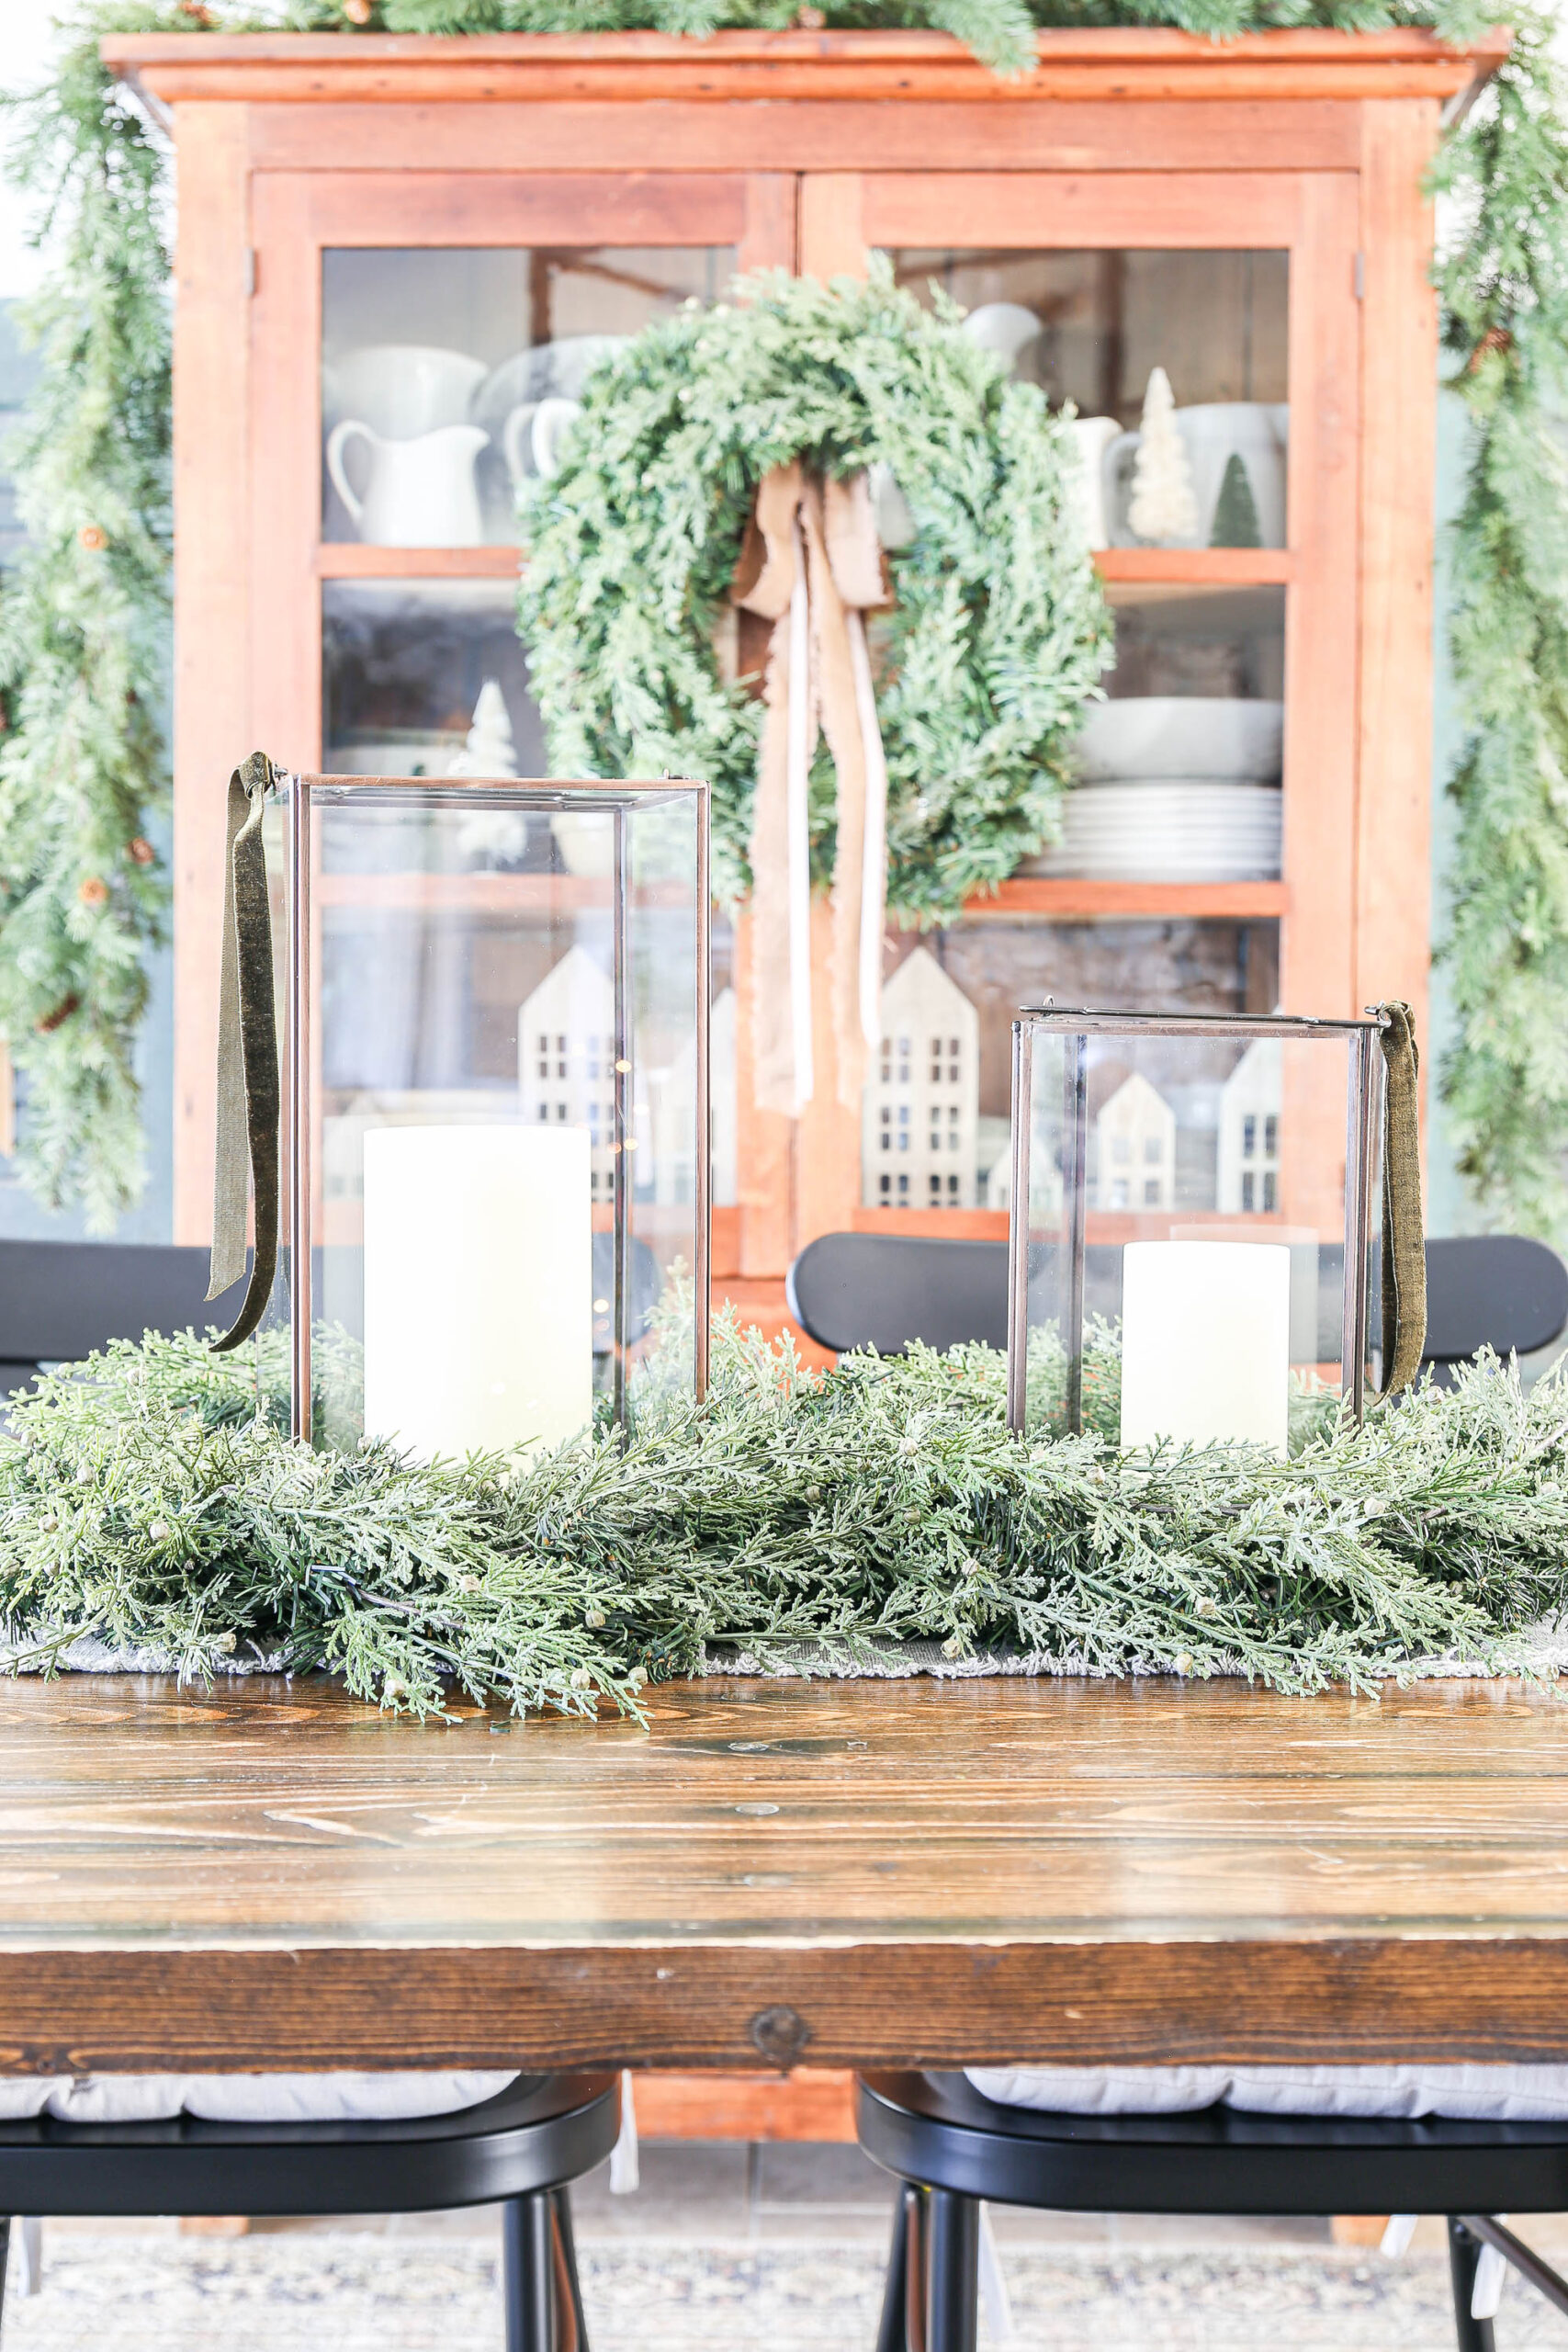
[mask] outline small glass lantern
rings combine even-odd
[[[1009,1419],[1015,1430],[1097,1431],[1125,1447],[1245,1442],[1283,1456],[1294,1436],[1332,1424],[1344,1397],[1359,1419],[1369,1371],[1370,1214],[1380,1158],[1384,1077],[1378,1021],[1115,1013],[1047,1007],[1022,1011],[1013,1028],[1011,1277],[1009,1331]]]
[[[299,775],[282,779],[283,880],[274,896],[285,930],[284,1223],[280,1281],[291,1328],[292,1421],[297,1436],[341,1445],[379,1437],[421,1458],[554,1446],[594,1422],[628,1426],[644,1394],[705,1393],[709,1280],[709,803],[706,785]]]

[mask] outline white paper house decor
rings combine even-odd
[[[1151,1081],[1136,1069],[1122,1075],[1112,1063],[1108,1073],[1112,1086],[1096,1117],[1096,1205],[1102,1210],[1157,1210],[1174,1207],[1176,1114]]]
[[[1277,1040],[1258,1039],[1249,1046],[1224,1087],[1219,1118],[1217,1204],[1222,1212],[1232,1215],[1273,1214],[1278,1209],[1281,1140],[1282,1056]]]
[[[975,1006],[924,946],[915,948],[882,988],[881,1038],[863,1095],[863,1196],[866,1205],[899,1208],[972,1208],[976,1205],[978,1084],[978,1021]]]
[[[529,1125],[581,1127],[589,1134],[592,1198],[609,1200],[614,1189],[615,1161],[611,1154],[615,1112],[615,990],[608,974],[586,948],[573,944],[522,1004],[517,1016],[518,1072],[522,1115]]]
[[[293,1423],[299,1434],[384,1438],[419,1457],[555,1445],[599,1417],[633,1419],[653,1315],[679,1269],[694,1286],[693,1328],[667,1338],[697,1394],[705,1387],[707,1335],[709,900],[707,787],[696,783],[626,784],[298,776],[280,780],[286,854],[273,882],[287,964],[283,1299],[291,1316]],[[556,818],[595,838],[594,871],[564,873],[548,851]]]
[[[1049,1007],[1023,1012],[1014,1024],[1009,1409],[1013,1428],[1077,1431],[1084,1423],[1086,1352],[1097,1349],[1096,1409],[1116,1392],[1105,1371],[1107,1326],[1120,1329],[1120,1437],[1124,1447],[1236,1442],[1284,1453],[1295,1404],[1344,1396],[1359,1413],[1374,1336],[1369,1311],[1370,1205],[1380,1164],[1384,1096],[1404,1105],[1390,1165],[1414,1167],[1414,1081],[1384,1084],[1393,1021],[1113,1013]],[[1391,1264],[1421,1267],[1418,1193],[1412,1258],[1407,1209],[1402,1209]]]

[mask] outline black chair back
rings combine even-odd
[[[1555,1251],[1540,1242],[1517,1236],[1499,1235],[1428,1239],[1426,1245],[1428,1299],[1425,1360],[1445,1364],[1461,1362],[1489,1344],[1501,1356],[1536,1351],[1560,1338],[1568,1323],[1568,1270]]]
[[[790,1267],[785,1292],[791,1315],[818,1344],[840,1351],[871,1347],[886,1355],[900,1352],[915,1340],[941,1350],[972,1340],[1005,1349],[1008,1315],[1008,1249],[1005,1243],[841,1232],[826,1235],[808,1244]]]
[[[73,1360],[89,1354],[115,1338],[140,1339],[147,1329],[170,1335],[192,1325],[198,1332],[221,1317],[221,1307],[206,1306],[209,1253],[201,1248],[0,1240],[0,1393],[8,1393],[32,1376],[40,1363]]]
[[[840,1351],[874,1346],[882,1354],[898,1353],[917,1340],[940,1349],[972,1340],[1006,1347],[1009,1253],[1005,1243],[836,1232],[807,1244],[790,1268],[786,1291],[791,1315],[818,1344]],[[1425,1360],[1440,1367],[1465,1361],[1488,1344],[1500,1355],[1532,1352],[1549,1345],[1568,1328],[1568,1268],[1551,1248],[1517,1236],[1481,1236],[1427,1240],[1428,1323]],[[1337,1345],[1341,1250],[1329,1247],[1320,1253],[1325,1327],[1330,1353]],[[1088,1291],[1092,1306],[1115,1273],[1114,1253],[1090,1248]],[[1103,1311],[1115,1312],[1115,1301],[1106,1293]]]

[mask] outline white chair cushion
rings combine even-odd
[[[387,2120],[453,2112],[494,2098],[517,2078],[515,2069],[507,2071],[345,2073],[204,2075],[99,2075],[0,2079],[0,2120],[28,2119],[45,2112],[59,2120],[88,2124],[167,2120],[184,2112],[211,2120],[255,2123]]]
[[[1467,2063],[1456,2064],[1218,2066],[968,2069],[966,2077],[982,2095],[1000,2105],[1081,2115],[1152,2115],[1197,2111],[1220,2102],[1243,2112],[1278,2116],[1411,2119],[1425,2116],[1476,2120],[1568,2120],[1568,2064],[1509,2064]]]

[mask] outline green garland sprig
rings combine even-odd
[[[0,598],[0,682],[6,732],[0,742],[0,1024],[25,1090],[20,1169],[33,1192],[51,1208],[82,1203],[91,1229],[107,1230],[142,1187],[142,1148],[133,1044],[148,997],[146,954],[164,936],[166,885],[149,836],[164,805],[165,762],[158,715],[168,695],[169,409],[168,270],[163,147],[136,111],[106,88],[96,57],[77,46],[39,107],[13,162],[13,176],[41,195],[40,223],[60,240],[58,266],[24,316],[42,352],[39,385],[12,455],[28,542]]]
[[[198,1679],[243,1658],[338,1672],[361,1697],[424,1713],[456,1690],[518,1710],[635,1707],[643,1682],[700,1668],[707,1645],[822,1645],[841,1662],[886,1643],[934,1643],[953,1661],[998,1647],[1097,1674],[1244,1672],[1286,1691],[1343,1682],[1365,1690],[1435,1652],[1484,1666],[1506,1663],[1521,1630],[1568,1607],[1568,1382],[1554,1374],[1525,1396],[1511,1372],[1470,1370],[1452,1393],[1428,1388],[1279,1463],[1225,1449],[1122,1459],[1105,1437],[1017,1440],[1005,1428],[1003,1357],[980,1346],[890,1362],[852,1356],[822,1379],[728,1319],[717,1326],[708,1401],[648,1410],[629,1443],[583,1438],[507,1479],[498,1460],[417,1467],[379,1446],[313,1454],[257,1411],[258,1367],[184,1339],[120,1344],[12,1408],[12,1437],[0,1442],[0,1632],[8,1666],[50,1668],[82,1636],[169,1662]]]
[[[742,284],[738,300],[655,322],[593,374],[558,472],[539,485],[523,521],[527,548],[519,617],[557,774],[700,774],[713,785],[715,875],[725,896],[743,891],[763,706],[719,678],[713,645],[758,483],[771,468],[798,457],[835,476],[882,464],[891,471],[918,526],[911,544],[890,556],[896,595],[877,699],[888,774],[888,907],[926,920],[954,913],[969,890],[1001,880],[1055,832],[1070,737],[1112,652],[1109,618],[1070,496],[1071,444],[1037,388],[1010,381],[1003,365],[960,333],[955,305],[927,313],[882,265],[863,287],[764,274]],[[813,799],[815,845],[823,869],[832,871],[832,767],[822,747]]]
[[[1459,1164],[1491,1222],[1560,1239],[1568,1232],[1568,471],[1560,422],[1568,413],[1568,103],[1547,19],[1532,16],[1517,23],[1514,55],[1495,80],[1485,107],[1447,148],[1440,169],[1465,223],[1439,274],[1453,385],[1470,418],[1472,451],[1462,507],[1450,537],[1450,637],[1463,746],[1450,786],[1457,819],[1450,883],[1452,903],[1444,948],[1455,1026],[1441,1075]]]
[[[169,403],[157,139],[97,62],[96,37],[108,30],[378,29],[409,32],[658,30],[700,35],[727,25],[773,27],[795,21],[799,0],[309,0],[257,10],[205,0],[108,0],[78,17],[18,164],[21,177],[73,231],[40,314],[47,332],[43,381],[24,441],[20,487],[37,543],[6,593],[0,643],[10,735],[0,759],[0,1016],[27,1078],[25,1168],[39,1194],[60,1205],[82,1198],[99,1225],[136,1192],[140,1159],[132,1046],[145,993],[141,957],[164,922],[162,876],[136,863],[164,778],[154,716],[165,673],[158,647],[166,599],[163,498]],[[1548,11],[1525,0],[1495,11],[1478,0],[822,0],[829,25],[926,25],[953,31],[999,73],[1026,68],[1036,25],[1163,24],[1219,39],[1294,24],[1371,31],[1412,23],[1463,41],[1502,15],[1517,30],[1515,52],[1446,147],[1440,175],[1458,198],[1466,227],[1440,270],[1447,340],[1474,431],[1466,499],[1450,540],[1457,602],[1452,650],[1464,748],[1453,783],[1460,826],[1445,953],[1459,1031],[1441,1079],[1465,1171],[1492,1221],[1561,1238],[1568,1228],[1568,485],[1554,433],[1568,322],[1568,119]]]

